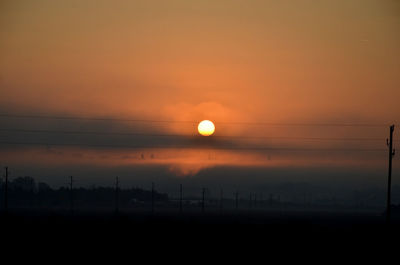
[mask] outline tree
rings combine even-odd
[[[11,182],[11,187],[16,190],[24,191],[28,192],[29,191],[34,191],[36,188],[36,184],[35,180],[31,177],[27,176],[23,177],[19,177],[15,179]]]

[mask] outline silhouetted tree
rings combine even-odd
[[[10,185],[10,189],[12,189],[27,192],[31,192],[36,190],[36,184],[35,180],[31,177],[27,176],[23,177],[18,177],[11,182]]]

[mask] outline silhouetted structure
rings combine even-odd
[[[118,196],[116,193],[116,183],[111,187],[94,187],[89,188],[77,187],[73,177],[72,192],[73,190],[72,205],[71,202],[71,188],[70,177],[68,177],[68,186],[60,187],[56,189],[51,188],[48,184],[42,182],[36,183],[32,177],[26,176],[22,177],[16,177],[11,181],[8,177],[7,194],[8,211],[12,208],[19,211],[21,210],[34,209],[40,211],[52,211],[65,210],[69,213],[71,209],[71,204],[75,216],[76,210],[76,205],[80,205],[80,210],[87,211],[110,211],[115,212],[116,208],[116,195],[118,198],[118,211],[120,212],[122,207],[131,209],[144,210],[146,205],[149,207],[152,195],[151,190],[144,190],[137,188],[121,189],[121,184],[118,176]],[[1,201],[1,210],[4,211],[5,200],[5,183],[4,179],[5,175],[3,172],[3,178],[0,182]],[[159,201],[165,204],[169,202],[167,194],[161,194],[154,191],[153,196],[155,201]]]
[[[391,126],[390,127],[390,139],[388,143],[387,142],[389,149],[389,160],[388,177],[388,181],[387,200],[387,206],[386,215],[387,223],[391,222],[390,221],[391,207],[391,184],[392,164],[392,159],[395,153],[393,150],[393,139],[394,125],[393,125]]]

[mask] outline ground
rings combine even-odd
[[[383,216],[363,214],[308,212],[249,212],[172,214],[164,213],[136,213],[102,214],[96,213],[10,212],[1,216],[2,239],[5,243],[2,254],[8,260],[58,264],[155,264],[160,262],[191,263],[202,261],[209,263],[215,261],[242,260],[248,265],[254,259],[302,260],[328,261],[342,257],[361,259],[375,255],[383,259],[390,253],[390,248],[395,246],[389,240],[398,240],[400,224],[399,220],[393,220],[391,225],[387,225]],[[384,250],[385,255],[378,256]]]

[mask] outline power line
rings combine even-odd
[[[107,118],[103,117],[99,118],[91,117],[83,117],[65,116],[61,116],[39,115],[20,115],[4,114],[0,114],[0,117],[15,118],[20,118],[41,119],[45,119],[66,120],[84,120],[105,121],[116,121],[133,122],[154,123],[198,123],[198,121],[184,121],[168,120],[164,120],[142,119],[136,119],[114,118]]]
[[[82,120],[105,121],[114,121],[129,122],[152,123],[187,123],[196,124],[200,121],[180,120],[169,120],[147,119],[139,119],[117,118],[108,118],[102,117],[98,118],[92,117],[85,117],[63,116],[39,115],[26,115],[4,114],[0,114],[0,117],[11,118],[19,118],[42,119],[71,120]],[[383,127],[388,126],[388,124],[368,123],[285,123],[263,122],[253,122],[240,121],[236,122],[215,122],[221,124],[241,125],[262,126],[267,126],[292,127],[296,126],[301,127]]]
[[[76,131],[54,130],[47,130],[25,129],[7,129],[2,128],[0,131],[9,132],[34,133],[64,134],[99,135],[105,135],[128,136],[135,136],[158,137],[192,137],[195,135],[187,134],[151,134],[147,133],[125,132],[110,132],[88,131]],[[252,139],[274,139],[297,140],[303,140],[326,141],[384,141],[384,138],[372,138],[338,137],[296,137],[274,136],[244,136],[222,135],[213,135],[212,138],[229,138]]]
[[[86,147],[92,147],[115,148],[142,149],[155,149],[159,148],[163,149],[168,148],[196,148],[196,146],[177,146],[169,145],[151,146],[141,145],[143,146],[135,145],[116,145],[96,144],[74,143],[57,143],[35,142],[10,142],[0,141],[0,144],[13,145],[31,145],[54,146],[63,146]],[[211,147],[207,146],[206,149],[229,150],[253,150],[276,151],[287,151],[291,152],[302,151],[324,151],[333,152],[337,151],[342,152],[380,152],[387,151],[384,149],[378,149],[356,148],[298,148],[264,147],[223,147],[217,146]]]

